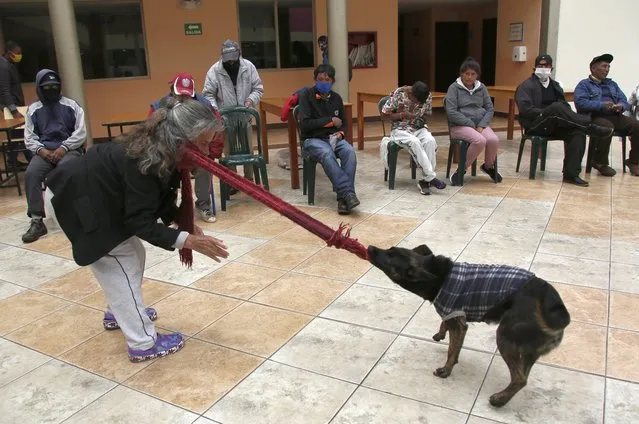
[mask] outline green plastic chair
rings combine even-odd
[[[516,169],[516,172],[519,172],[521,161],[526,140],[530,140],[531,144],[531,151],[529,173],[529,179],[534,180],[536,175],[537,162],[540,161],[540,170],[545,171],[547,148],[548,141],[550,140],[548,137],[528,134],[524,132],[522,127],[522,135],[520,143]]]
[[[388,181],[389,189],[393,190],[395,186],[395,182],[397,163],[398,155],[399,151],[403,149],[403,147],[399,145],[391,140],[391,141],[388,145],[387,166],[384,170],[384,181]],[[382,114],[382,109],[384,105],[391,96],[384,96],[378,103],[378,111],[381,119],[383,130],[383,137],[389,136],[386,132],[385,120]],[[416,164],[411,155],[410,159],[411,173],[412,180],[416,179]]]
[[[449,139],[450,143],[447,164],[446,178],[449,180],[455,148],[458,148],[459,154],[457,172],[460,177],[460,186],[464,186],[465,168],[467,153],[470,143],[464,140],[459,139],[455,139],[450,136],[450,130],[451,126],[447,116],[447,120]],[[477,160],[475,160],[472,165],[471,170],[471,176],[476,176]],[[444,98],[443,102],[444,110],[446,110],[446,99]]]
[[[219,159],[220,164],[236,171],[238,165],[253,165],[255,181],[258,185],[262,182],[265,189],[269,190],[268,178],[267,174],[266,163],[262,155],[261,136],[261,131],[259,115],[255,109],[237,106],[220,109],[220,114],[224,120],[226,143],[228,143],[228,154]],[[230,200],[230,186],[223,181],[220,181],[221,209],[225,212],[227,200]],[[257,126],[257,146],[258,154],[254,154],[249,143],[249,131],[252,131],[251,124],[253,118]]]
[[[303,184],[303,194],[308,196],[308,204],[314,206],[316,169],[317,162],[314,160],[306,156],[304,152],[304,140],[301,135],[301,130],[299,116],[299,105],[296,105],[293,110],[293,116],[295,120],[297,128],[298,138],[299,138],[303,161],[303,170],[302,174]]]

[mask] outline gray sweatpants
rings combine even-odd
[[[212,210],[211,198],[212,176],[210,173],[201,168],[195,168],[195,179],[194,186],[196,198],[195,204],[198,209],[203,210]]]
[[[146,252],[142,243],[139,238],[133,236],[118,245],[106,255],[90,266],[104,293],[110,310],[116,319],[131,349],[149,349],[154,346],[157,335],[154,324],[145,312],[141,288],[145,264]]]
[[[42,183],[48,173],[52,171],[56,166],[77,158],[81,156],[81,153],[78,149],[67,153],[61,158],[57,165],[50,163],[38,155],[34,155],[30,161],[25,174],[25,189],[28,209],[27,212],[30,217],[43,217],[45,212],[42,188]]]

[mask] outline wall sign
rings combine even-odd
[[[520,23],[511,23],[509,27],[510,31],[509,32],[509,41],[523,41],[523,22],[518,22]]]
[[[202,24],[200,23],[185,23],[184,26],[184,34],[188,36],[193,36],[202,35]]]

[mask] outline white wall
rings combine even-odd
[[[586,78],[590,73],[589,64],[593,57],[607,52],[614,56],[609,77],[616,81],[627,96],[639,83],[639,37],[637,30],[639,23],[639,0],[559,0],[556,51],[553,52],[556,79],[562,82],[565,89],[573,89],[581,79]],[[548,44],[549,51],[556,49],[552,39],[554,30],[550,28]],[[552,15],[549,20],[554,21]]]

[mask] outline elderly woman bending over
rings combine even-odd
[[[144,307],[141,290],[145,261],[145,249],[142,240],[164,249],[192,249],[218,261],[229,256],[223,241],[206,235],[196,226],[192,234],[170,227],[177,219],[177,191],[181,181],[181,174],[177,168],[184,148],[191,143],[208,155],[209,144],[223,129],[222,123],[216,119],[210,107],[198,101],[189,99],[181,101],[170,99],[144,122],[112,143],[100,144],[92,148],[81,158],[58,167],[48,178],[47,202],[53,207],[53,216],[71,242],[74,260],[81,266],[90,266],[105,295],[108,304],[103,326],[108,329],[121,328],[128,344],[129,359],[134,362],[142,361],[173,353],[182,348],[184,340],[180,333],[158,334],[152,321],[157,317],[155,310]]]

